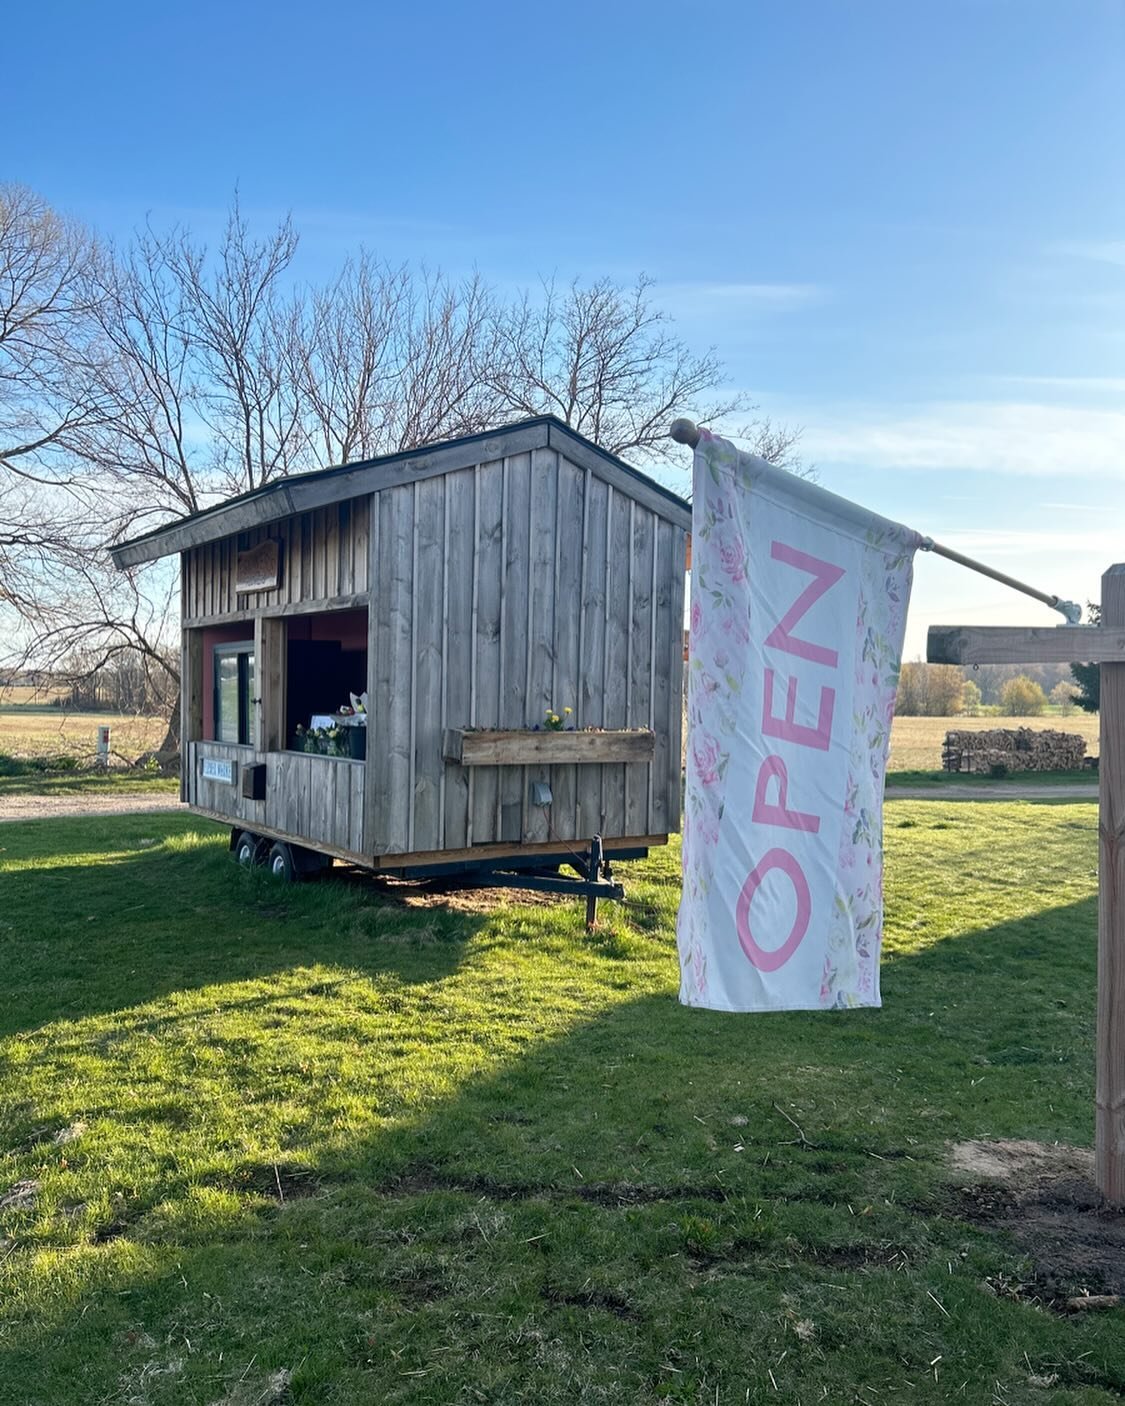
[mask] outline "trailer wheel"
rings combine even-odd
[[[241,832],[233,848],[236,860],[240,867],[249,868],[262,864],[265,859],[264,843],[261,838],[251,832]]]
[[[299,879],[299,872],[294,862],[294,858],[289,846],[283,842],[279,841],[274,843],[270,850],[266,861],[270,872],[274,878],[287,882],[293,882]]]

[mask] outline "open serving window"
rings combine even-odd
[[[284,749],[363,759],[366,755],[367,693],[367,610],[363,608],[293,616],[285,618],[285,700]]]

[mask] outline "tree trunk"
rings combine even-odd
[[[168,768],[179,759],[181,746],[181,692],[177,691],[173,708],[168,724],[165,736],[156,753],[163,767]]]

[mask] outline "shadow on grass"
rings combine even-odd
[[[700,1194],[714,1197],[734,1174],[743,1192],[800,1195],[794,1175],[811,1172],[823,1199],[827,1158],[840,1177],[828,1178],[831,1197],[858,1194],[854,1175],[910,1158],[913,1145],[933,1145],[948,1136],[1039,1136],[1090,1140],[1096,900],[1087,900],[953,939],[884,963],[884,1010],[744,1016],[685,1009],[669,994],[612,1003],[559,1039],[537,1043],[487,1077],[471,1079],[431,1114],[394,1124],[369,1143],[330,1138],[316,1150],[317,1177],[333,1185],[359,1179],[369,1186],[461,1189],[506,1197],[562,1192],[583,1199],[630,1199],[629,1186],[653,1183],[661,1196],[684,1194],[683,1168]],[[315,963],[347,966],[349,974],[392,975],[406,987],[401,999],[409,1009],[412,987],[441,982],[456,971],[465,940],[486,922],[456,914],[453,938],[423,946],[266,927],[275,946],[216,953],[214,937],[204,932],[181,956],[193,969],[214,964],[226,983]],[[179,1025],[200,1019],[194,1008],[155,1014],[123,1012],[119,1032],[102,1038],[107,1050],[119,1039],[175,1040]],[[217,996],[216,1013],[296,1018],[292,992]],[[162,966],[135,983],[146,999],[184,986]],[[261,914],[256,884],[236,874],[247,920]],[[300,988],[328,1002],[351,978],[347,974]],[[77,973],[104,968],[112,954],[92,942]],[[589,950],[604,950],[606,971],[629,972],[602,935]],[[738,1154],[718,1157],[710,1144],[717,1129]],[[773,1154],[748,1183],[743,1171],[770,1148]],[[51,1059],[65,1052],[65,1035],[51,1047]],[[183,1190],[173,1177],[160,1194]]]
[[[227,985],[315,964],[337,965],[367,975],[392,975],[404,983],[436,982],[455,971],[471,938],[485,926],[483,916],[435,901],[422,913],[405,905],[403,894],[359,871],[342,869],[304,884],[283,885],[263,870],[240,871],[227,852],[226,836],[190,816],[143,815],[51,822],[54,855],[2,874],[4,901],[0,916],[0,956],[8,966],[5,999],[0,1005],[0,1037],[59,1020],[79,1020],[215,984]],[[0,829],[0,858],[16,860],[35,849],[37,824]],[[176,1016],[153,1017],[154,1030]]]
[[[951,1280],[944,1261],[961,1253],[968,1227],[933,1215],[933,1191],[947,1178],[942,1149],[949,1138],[1016,1136],[1089,1140],[1096,904],[1090,899],[945,941],[885,964],[885,1010],[744,1017],[680,1008],[670,993],[622,999],[459,1087],[452,1095],[369,1136],[323,1126],[296,1159],[245,1160],[190,1175],[169,1162],[155,1185],[97,1233],[79,1276],[88,1318],[77,1330],[68,1292],[35,1321],[15,1322],[9,1335],[11,1371],[29,1371],[61,1334],[120,1343],[127,1334],[191,1320],[200,1302],[233,1300],[253,1281],[252,1338],[262,1369],[293,1366],[292,1341],[308,1350],[293,1399],[317,1400],[318,1383],[361,1379],[370,1341],[404,1355],[387,1380],[432,1370],[419,1344],[448,1329],[495,1355],[489,1319],[525,1325],[511,1352],[511,1400],[531,1400],[545,1369],[533,1346],[544,1335],[571,1350],[601,1332],[607,1370],[645,1376],[619,1399],[647,1400],[660,1381],[676,1382],[680,1352],[698,1365],[706,1304],[759,1352],[779,1294],[828,1294],[845,1283],[856,1301],[880,1306],[878,1328],[840,1330],[840,1353],[855,1352],[850,1381],[918,1373],[939,1349],[911,1318],[911,1295],[925,1303],[929,1260],[944,1304],[955,1314],[962,1293],[971,1315],[981,1271],[975,1261]],[[608,990],[639,959],[602,955]],[[175,1015],[142,1022],[155,1039],[174,1038]],[[982,1372],[1000,1370],[990,1357],[1006,1334],[975,1348]],[[438,1380],[401,1400],[451,1400]],[[402,954],[368,956],[369,971],[395,970]],[[432,981],[456,965],[424,953]],[[157,1125],[164,1114],[155,1103],[132,1111]],[[97,1366],[103,1392],[121,1366]],[[372,1338],[345,1326],[370,1319]],[[1027,1346],[1044,1329],[1027,1318]],[[1032,1313],[1009,1303],[987,1313]],[[426,979],[411,961],[410,980]]]
[[[349,1147],[327,1159],[344,1176],[348,1165],[367,1168],[376,1180],[396,1175],[494,1181],[505,1187],[556,1185],[588,1197],[592,1186],[667,1178],[673,1167],[695,1167],[709,1195],[729,1174],[755,1162],[754,1156],[716,1157],[709,1143],[717,1131],[747,1152],[783,1148],[751,1179],[754,1191],[781,1194],[792,1168],[821,1162],[825,1152],[870,1172],[873,1161],[898,1162],[917,1144],[935,1144],[947,1136],[1050,1136],[1090,1141],[1097,906],[1092,898],[928,946],[883,963],[884,1010],[736,1015],[683,1008],[671,994],[614,1004],[558,1041],[539,1044],[486,1080],[471,1081],[432,1117],[391,1131],[368,1148]],[[797,1119],[798,1130],[777,1109],[779,1103]]]
[[[402,1353],[382,1381],[386,1400],[462,1400],[419,1354],[428,1334],[466,1344],[513,1375],[497,1399],[548,1400],[537,1342],[561,1342],[576,1363],[593,1332],[605,1364],[580,1368],[629,1381],[617,1399],[713,1400],[713,1392],[674,1396],[711,1324],[731,1324],[708,1351],[778,1362],[787,1340],[772,1341],[780,1293],[848,1290],[869,1318],[818,1306],[819,1331],[848,1354],[853,1381],[924,1372],[942,1346],[929,1337],[932,1303],[909,1309],[903,1265],[934,1263],[944,1311],[977,1313],[979,1266],[946,1275],[970,1231],[933,1213],[947,1139],[1011,1136],[1090,1141],[1097,902],[1091,897],[943,940],[884,963],[884,1011],[743,1016],[688,1010],[676,1004],[668,917],[675,875],[639,884],[626,920],[578,943],[505,906],[495,915],[373,901],[362,879],[283,890],[233,868],[218,839],[200,839],[198,821],[161,817],[162,845],[140,816],[114,825],[104,864],[81,860],[91,832],[74,830],[76,864],[6,873],[3,935],[14,956],[3,1020],[12,1031],[119,1012],[105,1027],[12,1044],[21,1079],[46,1086],[119,1064],[104,1089],[134,1102],[90,1109],[118,1139],[58,1152],[45,1133],[42,1160],[100,1158],[116,1192],[84,1243],[59,1248],[53,1289],[11,1320],[9,1381],[44,1373],[40,1400],[60,1399],[68,1363],[83,1362],[85,1399],[129,1398],[120,1374],[153,1367],[152,1333],[163,1341],[176,1323],[195,1341],[252,1343],[262,1370],[295,1366],[294,1342],[305,1352],[293,1399],[315,1401],[327,1383],[359,1384],[377,1352]],[[223,1061],[224,1078],[252,1104],[292,1099],[300,1114],[269,1153],[212,1134],[190,1060]],[[214,1351],[206,1364],[187,1361],[180,1401],[217,1399]],[[310,1066],[296,1065],[284,1035],[297,1024],[325,1043]],[[30,1221],[9,1265],[61,1240]],[[119,1147],[140,1145],[140,1176],[123,1183]],[[180,1063],[133,1069],[133,1051],[151,1048]],[[1004,1335],[994,1329],[973,1350],[984,1372]],[[418,1093],[417,1078],[435,1063],[450,1072],[439,1082]],[[373,1099],[385,1104],[378,1127],[357,1117]],[[236,989],[260,975],[277,978],[268,992]],[[352,1079],[352,1103],[323,1104]],[[513,1340],[488,1323],[525,1324]],[[240,1305],[231,1327],[214,1303]],[[159,1011],[126,1009],[167,996]],[[564,910],[580,934],[581,909]]]

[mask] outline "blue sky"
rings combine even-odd
[[[1099,572],[1125,549],[1125,0],[791,0],[676,6],[658,3],[336,5],[318,10],[284,0],[269,5],[23,4],[5,14],[6,85],[2,172],[117,237],[151,217],[214,233],[237,183],[247,213],[266,222],[291,210],[302,235],[300,270],[315,279],[361,243],[392,259],[424,259],[455,275],[476,268],[502,288],[550,274],[630,278],[646,270],[688,341],[718,347],[732,386],[750,392],[766,414],[804,426],[804,449],[826,485],[1050,590],[1081,599],[1096,595]],[[937,621],[1052,623],[1052,612],[930,557],[919,558],[907,656],[923,651],[925,625]]]

